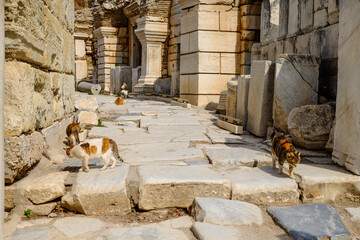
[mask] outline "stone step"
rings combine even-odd
[[[191,205],[195,197],[209,197],[230,199],[231,190],[230,181],[215,171],[207,167],[201,166],[170,166],[148,165],[148,166],[139,166],[139,209],[146,210],[171,207],[177,207],[186,208]]]
[[[225,149],[205,149],[205,153],[209,158],[211,163],[215,166],[239,166],[258,167],[262,166],[271,165],[272,163],[271,155],[265,151],[261,149],[253,147],[245,146],[237,146],[237,147]]]
[[[277,170],[275,170],[270,166],[265,166],[257,168],[243,167],[233,170],[228,170],[221,173],[231,180],[232,190],[232,199],[237,200],[244,201],[256,204],[285,203],[299,203],[299,197],[298,186],[295,181],[286,174],[280,175]]]
[[[129,165],[120,165],[122,166],[117,166],[113,169],[107,169],[103,171],[96,169],[92,169],[88,172],[79,172],[77,177],[73,185],[71,192],[68,192],[62,199],[62,206],[70,210],[79,212],[88,215],[123,215],[128,214],[131,210],[130,202],[127,196],[126,187],[126,180],[129,169]]]

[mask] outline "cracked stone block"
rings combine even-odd
[[[191,205],[195,197],[211,197],[229,199],[231,190],[230,181],[211,169],[203,166],[171,166],[149,165],[139,166],[139,175],[140,179],[139,188],[139,209],[147,210],[170,207],[180,207],[185,208]]]
[[[274,85],[274,95],[273,114],[274,126],[285,132],[288,132],[287,125],[288,117],[292,109],[298,107],[305,105],[317,104],[318,96],[318,87],[319,83],[318,79],[319,75],[319,65],[318,61],[314,56],[308,55],[295,55],[285,54],[279,56],[276,62],[275,78]]]
[[[309,204],[287,207],[276,207],[272,206],[267,208],[267,212],[272,216],[275,221],[279,225],[289,234],[297,240],[304,239],[351,239],[351,235],[342,221],[340,216],[336,210],[332,206],[320,203],[312,203],[314,204]]]
[[[201,222],[219,225],[228,225],[232,226],[245,225],[249,225],[253,224],[257,225],[261,225],[263,221],[261,209],[255,205],[250,203],[240,201],[223,199],[213,198],[207,198],[197,197],[194,201],[192,207],[192,214],[197,222]]]

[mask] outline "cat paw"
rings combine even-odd
[[[103,171],[107,168],[105,167],[104,167],[99,170],[102,171]]]
[[[111,169],[115,168],[115,165],[114,165],[109,168]]]
[[[79,172],[82,172],[84,170],[81,168],[80,167]]]
[[[85,172],[89,172],[89,168],[87,168],[83,171]]]
[[[289,176],[290,178],[295,180],[295,179],[294,175],[291,175]]]

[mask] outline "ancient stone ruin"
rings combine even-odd
[[[0,238],[11,239],[72,239],[79,238],[148,239],[153,236],[163,239],[230,239],[269,239],[311,236],[318,240],[323,237],[348,239],[360,237],[358,226],[360,206],[360,97],[359,75],[360,3],[355,0],[55,0],[6,0],[0,2],[0,73],[0,93],[4,92],[4,120],[0,124],[4,129],[3,185],[0,192],[1,221],[5,218],[4,230],[0,230]],[[99,171],[103,163],[99,160],[89,161],[90,172],[79,172],[82,159],[69,159],[64,150],[67,143],[66,128],[72,121],[80,123],[80,142],[93,138],[111,138],[116,142],[121,160],[114,169]],[[302,155],[302,162],[295,170],[295,179],[289,178],[286,164],[284,176],[271,167],[271,135],[275,129],[284,132]],[[312,213],[317,212],[319,221],[308,221],[300,228],[294,227],[285,212],[291,212],[299,218],[310,219]],[[248,232],[255,227],[261,229],[249,237]],[[123,98],[120,104],[114,104],[117,97]],[[115,217],[105,221],[102,216]],[[322,226],[330,227],[325,234]]]

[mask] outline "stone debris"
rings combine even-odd
[[[71,193],[67,194],[62,200],[63,201],[62,205],[67,206],[71,209],[87,215],[124,215],[131,212],[130,201],[128,197],[127,197],[125,181],[130,167],[126,165],[116,166],[114,169],[107,169],[103,171],[96,169],[92,169],[88,172],[79,172],[78,176],[73,185]]]
[[[84,217],[65,217],[67,218],[62,218],[55,221],[53,225],[54,227],[68,237],[74,237],[83,233],[87,233],[97,231],[101,229],[103,225],[102,221],[99,220],[94,218]]]
[[[252,147],[244,146],[240,146],[232,148],[224,149],[205,149],[205,152],[209,159],[211,163],[215,166],[239,166],[258,167],[267,165],[271,165],[272,163],[271,155],[264,150]]]
[[[326,238],[333,239],[350,239],[351,235],[344,224],[335,208],[329,205],[318,203],[312,203],[314,204],[309,204],[287,207],[277,207],[271,206],[267,208],[267,212],[273,217],[274,221],[282,227],[285,231],[296,239],[322,239]]]
[[[238,240],[243,238],[240,238],[241,237],[241,233],[239,231],[232,227],[226,226],[222,226],[206,223],[199,222],[195,222],[192,227],[191,229],[195,236],[200,240],[217,240],[221,239],[232,240]]]
[[[42,204],[63,196],[65,194],[65,190],[64,179],[68,176],[69,172],[58,172],[54,173],[50,173],[44,176],[36,178],[30,182],[25,191],[25,196],[31,201],[36,204]]]
[[[51,202],[49,203],[41,204],[37,205],[33,205],[26,207],[26,209],[30,209],[32,214],[39,216],[46,216],[51,213],[53,209],[57,206],[57,203],[55,202]]]
[[[186,208],[191,205],[195,197],[213,197],[229,199],[231,189],[229,180],[223,177],[218,173],[206,167],[198,166],[158,166],[151,165],[147,166],[139,166],[139,175],[140,179],[139,184],[139,208],[145,210],[170,207],[179,207]]]
[[[252,224],[261,225],[263,221],[262,216],[261,210],[255,205],[245,202],[224,199],[212,198],[208,198],[196,197],[193,203],[192,208],[192,214],[194,217],[195,221],[219,225],[235,226],[242,225],[250,225]]]
[[[298,186],[295,181],[286,174],[280,175],[277,170],[273,170],[271,165],[257,168],[241,167],[238,169],[225,172],[222,174],[231,180],[232,188],[232,199],[249,202],[255,204],[285,203],[299,203],[299,197]]]
[[[307,149],[325,149],[325,145],[327,144],[329,138],[330,132],[333,126],[333,122],[335,115],[333,108],[329,105],[308,105],[292,109],[288,116],[288,128],[294,142],[296,146],[303,147]]]
[[[86,109],[90,109],[94,111],[98,110],[99,107],[98,102],[96,97],[86,97],[88,98],[83,98],[75,101],[75,109],[80,110]]]
[[[358,222],[360,223],[360,207],[355,207],[353,208],[345,208],[346,212],[347,211],[351,218],[351,221]]]

